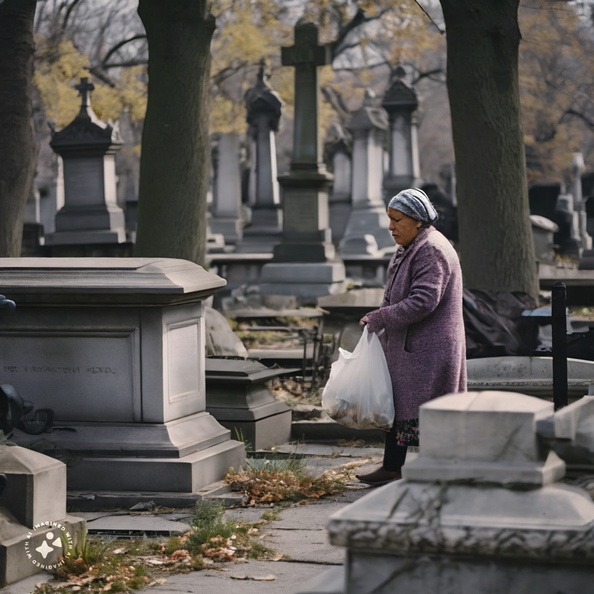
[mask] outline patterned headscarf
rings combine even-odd
[[[439,215],[426,194],[421,190],[417,188],[410,188],[400,192],[390,200],[388,207],[398,210],[411,217],[424,223],[432,223],[437,220]]]

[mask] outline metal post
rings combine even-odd
[[[566,288],[565,284],[561,282],[556,282],[552,288],[552,356],[553,378],[553,400],[555,411],[568,405],[567,349],[567,319],[566,296]]]

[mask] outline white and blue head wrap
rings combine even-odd
[[[400,192],[390,200],[388,207],[398,210],[411,217],[424,223],[430,224],[437,220],[439,215],[426,194],[421,190],[417,188],[410,188]]]

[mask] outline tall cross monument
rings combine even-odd
[[[281,243],[274,247],[272,262],[263,267],[261,280],[263,293],[293,295],[303,302],[314,301],[316,297],[342,291],[345,275],[343,263],[337,259],[332,241],[329,222],[328,191],[332,178],[321,159],[321,144],[318,119],[319,101],[318,67],[332,63],[332,50],[330,45],[321,45],[318,41],[318,29],[315,24],[306,22],[295,25],[294,46],[282,48],[282,64],[295,67],[295,94],[293,152],[289,174],[278,178],[282,189],[283,227]]]

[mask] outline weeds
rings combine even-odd
[[[152,541],[106,541],[99,538],[89,537],[86,531],[81,534],[76,544],[65,557],[62,564],[55,572],[56,581],[38,585],[34,594],[81,591],[88,592],[134,592],[165,580],[153,577],[155,573],[162,575],[169,572],[181,573],[205,568],[221,563],[250,558],[255,559],[271,558],[275,552],[259,542],[259,527],[268,520],[252,523],[242,523],[225,517],[225,508],[215,502],[204,502],[198,506],[187,532],[180,536],[171,537],[164,542]]]
[[[246,452],[250,452],[254,451],[253,444],[244,436],[243,431],[240,427],[234,427],[233,429],[235,436],[236,440],[244,443],[244,445]]]
[[[232,490],[241,492],[245,494],[249,505],[261,503],[298,502],[308,499],[318,499],[322,497],[342,492],[346,487],[346,482],[350,479],[349,470],[345,467],[341,470],[328,470],[318,476],[313,475],[307,468],[305,460],[301,458],[290,457],[285,459],[267,460],[254,460],[248,464],[248,468],[237,471],[231,470],[225,478]]]
[[[171,537],[164,541],[108,541],[91,537],[84,531],[66,555],[61,566],[55,572],[55,580],[37,586],[34,594],[48,594],[58,592],[134,592],[164,581],[162,576],[172,572],[179,573],[196,571],[226,563],[248,559],[279,559],[274,551],[263,544],[260,534],[261,526],[276,519],[284,505],[334,494],[345,489],[350,470],[358,463],[351,463],[333,471],[327,471],[315,477],[307,467],[305,459],[297,456],[275,459],[253,459],[245,470],[229,472],[225,480],[236,490],[242,491],[247,495],[250,506],[258,503],[279,504],[275,509],[266,510],[258,522],[244,523],[229,517],[224,507],[219,502],[203,501],[197,507],[187,531],[183,535]]]

